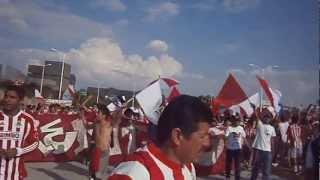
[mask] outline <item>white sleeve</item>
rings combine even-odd
[[[228,127],[225,132],[225,137],[228,137],[230,133],[230,127]]]
[[[272,129],[272,133],[271,136],[274,137],[276,136],[275,128],[272,126],[271,125]]]
[[[148,171],[144,165],[137,161],[126,161],[128,162],[123,162],[118,165],[112,172],[111,176],[114,175],[124,175],[128,176],[133,180],[150,180],[150,176]]]
[[[241,127],[241,134],[244,139],[246,136],[246,134],[243,127]]]

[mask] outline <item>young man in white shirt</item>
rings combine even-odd
[[[252,180],[256,180],[258,176],[260,168],[262,171],[263,176],[262,179],[265,180],[270,180],[271,172],[272,154],[271,152],[273,148],[273,139],[276,135],[275,128],[271,125],[270,124],[273,118],[273,114],[270,109],[264,108],[260,114],[260,119],[257,115],[257,121],[256,136],[252,146],[255,150],[255,158],[253,164],[251,179]]]
[[[226,179],[230,178],[231,167],[232,165],[232,161],[234,161],[235,173],[235,179],[238,180],[240,179],[240,159],[243,142],[245,141],[246,134],[242,126],[240,126],[240,118],[237,118],[233,116],[231,118],[231,126],[227,127],[226,131],[225,136],[227,139],[226,163]]]

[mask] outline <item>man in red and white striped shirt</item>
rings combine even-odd
[[[193,162],[198,159],[201,154],[209,145],[209,124],[212,120],[211,110],[203,103],[198,98],[185,95],[181,95],[170,102],[161,115],[157,127],[156,144],[150,144],[134,153],[128,156],[124,162],[120,163],[112,173],[108,180],[196,180],[195,168],[192,163]]]
[[[294,172],[297,173],[302,171],[302,160],[303,150],[302,133],[302,129],[299,123],[299,116],[298,114],[294,114],[291,119],[292,120],[287,132],[288,134],[288,139],[290,147],[291,157],[293,159],[294,167]]]
[[[32,116],[20,110],[19,106],[21,101],[24,97],[24,90],[20,87],[14,86],[7,87],[3,101],[3,109],[0,113],[0,180],[20,180],[26,177],[26,173],[23,159],[23,155],[32,151],[38,146],[38,137],[37,132],[34,126],[34,120]]]

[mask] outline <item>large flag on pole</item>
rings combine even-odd
[[[276,89],[275,90],[271,89],[267,81],[264,79],[258,76],[257,77],[257,78],[260,84],[272,106],[278,113],[280,109],[279,103],[282,95],[280,91]]]
[[[67,89],[63,95],[63,98],[61,99],[66,100],[73,100],[73,99],[75,96],[76,91],[75,90],[73,86],[74,85],[71,85],[69,84]]]
[[[180,83],[176,80],[172,78],[167,78],[161,77],[162,80],[170,87],[172,87],[179,84]]]
[[[172,101],[174,98],[180,96],[181,94],[177,87],[175,86],[174,86],[171,91],[170,94],[167,99],[168,102]]]
[[[159,117],[160,117],[160,106],[162,103],[162,96],[160,86],[160,82],[161,81],[157,80],[141,91],[136,95],[136,99],[140,105],[148,119],[154,124],[157,125]]]
[[[260,77],[257,75],[257,78],[261,86],[269,100],[272,106],[274,107],[274,103],[272,93],[269,87],[269,86],[268,82],[264,79]]]
[[[223,106],[227,108],[233,105],[239,104],[240,103],[244,101],[248,98],[244,91],[243,90],[240,85],[232,74],[229,74],[229,75],[223,86],[218,95],[213,101],[213,102],[214,113],[215,111],[216,113],[219,108],[219,106]]]
[[[76,92],[76,91],[73,85],[69,84],[68,86],[68,90],[71,95],[72,96],[74,97]]]

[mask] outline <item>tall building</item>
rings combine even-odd
[[[42,95],[47,98],[59,99],[58,98],[59,94],[61,77],[62,67],[63,63],[60,61],[45,61],[44,74],[43,79],[44,77],[43,84],[43,90]],[[28,68],[28,80],[30,83],[34,83],[38,85],[40,91],[40,89],[42,77],[43,66],[35,65],[29,65]],[[75,84],[75,77],[71,78],[71,66],[70,64],[64,63],[64,69],[63,73],[62,86],[61,97],[67,88],[69,84],[70,78]]]

